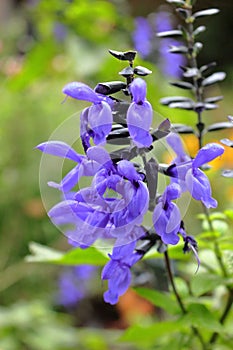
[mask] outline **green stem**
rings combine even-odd
[[[222,272],[222,274],[224,277],[228,277],[228,274],[225,266],[223,262],[222,254],[218,244],[216,240],[214,240],[214,251],[219,265]],[[208,209],[203,205],[203,210],[207,220],[209,227],[210,230],[213,234],[214,232],[214,228],[211,220],[210,217]]]
[[[229,314],[230,311],[233,304],[233,288],[229,288],[229,293],[227,302],[224,310],[222,315],[219,320],[220,323],[223,325],[226,319]],[[214,332],[211,337],[209,341],[209,344],[214,344],[217,340],[219,336],[219,334],[220,333]]]
[[[188,25],[188,34],[189,32],[187,43],[189,48],[192,53],[190,57],[188,57],[191,68],[198,68],[197,62],[195,54],[193,54],[192,49],[194,44],[193,27],[192,21]],[[222,253],[219,247],[218,243],[215,238],[214,245],[214,251],[223,276],[226,277],[229,275],[223,261]],[[198,120],[196,125],[198,133],[198,137],[199,149],[201,149],[203,145],[203,133],[205,125],[202,121],[202,112],[197,110],[197,120]],[[231,309],[233,302],[233,288],[228,288],[229,293],[227,302],[224,310],[219,320],[220,323],[223,324],[229,313]],[[197,75],[193,78],[193,82],[195,93],[196,101],[203,104],[204,99],[204,95],[203,88],[199,85]],[[210,217],[208,209],[203,205],[203,210],[211,232],[214,232],[214,228]],[[215,343],[219,336],[220,333],[214,332],[211,337],[209,341],[209,346]],[[189,14],[191,18],[192,12],[192,8],[191,6]]]
[[[182,299],[177,290],[173,276],[172,270],[171,268],[170,259],[167,251],[164,252],[165,264],[168,276],[170,282],[174,293],[178,304],[183,314],[184,315],[186,315],[188,313],[183,303]],[[204,341],[202,335],[201,335],[196,327],[192,326],[192,330],[195,336],[197,336],[202,346],[202,349],[205,350],[207,349]]]

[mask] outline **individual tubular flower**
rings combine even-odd
[[[168,186],[161,197],[159,198],[158,203],[155,208],[153,214],[153,222],[156,233],[160,236],[163,243],[175,245],[179,242],[179,238],[178,233],[180,228],[181,220],[180,212],[178,206],[171,201],[180,197],[181,192],[180,185],[173,183]]]
[[[132,95],[133,100],[128,109],[127,114],[127,124],[130,135],[135,144],[140,148],[145,147],[149,147],[152,143],[152,137],[149,132],[150,127],[152,122],[153,114],[152,108],[150,103],[146,99],[146,84],[144,80],[140,78],[136,78],[130,85],[130,91]]]
[[[81,265],[70,268],[66,268],[59,277],[59,289],[58,293],[57,298],[58,303],[63,305],[66,307],[70,307],[74,305],[85,297],[90,291],[90,280],[94,277],[94,273],[96,270],[96,266],[88,265]]]
[[[100,167],[93,179],[91,186],[80,190],[70,198],[63,201],[54,206],[48,213],[52,220],[57,225],[63,225],[71,224],[73,228],[65,233],[69,239],[79,243],[84,247],[91,246],[98,238],[115,238],[119,245],[136,239],[143,234],[138,227],[141,223],[145,214],[148,209],[149,197],[148,189],[143,182],[143,175],[138,174],[131,163],[125,160],[120,161],[116,165],[112,162],[108,153],[101,147],[95,146],[88,149],[87,156],[90,159],[100,165]]]
[[[151,52],[152,48],[152,43],[153,31],[148,20],[146,18],[142,17],[137,17],[135,20],[135,29],[133,34],[133,38],[134,44],[136,50],[141,56],[143,58],[147,57]]]
[[[83,176],[93,176],[97,171],[101,165],[94,160],[83,155],[78,154],[74,149],[64,142],[58,141],[49,141],[39,144],[36,148],[44,153],[52,155],[63,158],[69,159],[77,163],[78,163],[62,180],[60,183],[57,183],[52,181],[48,182],[49,186],[57,188],[64,192],[68,192],[78,183],[79,179]]]
[[[184,157],[184,152],[182,147],[175,145],[176,140],[177,142],[177,138],[174,134],[167,138],[168,142],[177,154],[177,156],[175,160],[175,164],[172,165],[168,171],[168,174],[175,178],[176,178],[182,189],[182,191],[188,190],[194,199],[199,200],[208,208],[215,208],[217,205],[217,201],[211,197],[212,193],[211,188],[208,177],[198,168],[200,167],[216,158],[217,157],[223,154],[225,148],[220,145],[215,143],[210,143],[201,148],[194,159],[189,158],[189,160]]]
[[[180,78],[181,73],[180,65],[181,66],[185,65],[186,60],[184,55],[174,54],[169,52],[169,47],[175,46],[179,46],[179,41],[172,38],[161,38],[158,49],[160,57],[160,64],[159,64],[164,75],[176,78]],[[159,11],[156,15],[155,20],[155,31],[158,33],[166,31],[172,30],[171,15],[167,12],[163,11]]]
[[[106,96],[97,93],[85,84],[78,82],[73,82],[66,85],[63,89],[63,93],[75,99],[88,101],[93,103],[91,107],[86,108],[82,113],[81,120],[81,136],[82,140],[85,140],[84,145],[85,151],[89,147],[88,136],[93,138],[94,143],[97,145],[103,144],[106,142],[106,138],[110,132],[112,128],[113,119],[110,105],[113,103],[112,99]]]
[[[135,241],[125,245],[114,248],[112,254],[108,254],[111,259],[105,266],[102,272],[102,280],[108,280],[108,290],[104,294],[104,300],[112,305],[117,303],[120,296],[124,294],[128,288],[130,284],[131,280],[131,274],[130,269],[136,262],[142,258],[143,253],[134,251],[136,246],[136,241]]]

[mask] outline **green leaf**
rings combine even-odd
[[[151,325],[147,326],[138,325],[134,325],[127,329],[125,333],[120,337],[120,341],[128,342],[132,342],[137,344],[143,347],[143,346],[154,343],[156,339],[165,335],[167,336],[168,334],[178,332],[180,333],[183,330],[187,329],[189,326],[186,321],[182,319],[178,319],[171,321],[157,322]]]
[[[204,329],[216,332],[220,332],[224,331],[222,326],[215,317],[207,308],[207,307],[201,304],[195,303],[188,305],[188,314],[183,318],[191,325],[200,329]]]
[[[228,218],[232,220],[233,220],[233,209],[228,209],[224,211],[224,213],[226,216]]]
[[[155,290],[151,290],[146,288],[135,288],[136,292],[142,297],[149,301],[154,305],[163,309],[168,313],[171,314],[175,314],[179,313],[179,309],[175,301],[169,295],[164,292],[163,293]]]
[[[224,279],[218,275],[210,274],[199,273],[192,278],[191,283],[191,289],[194,296],[199,296],[204,294],[215,289],[217,287],[222,284],[224,284]]]
[[[80,265],[84,264],[97,265],[104,265],[108,260],[108,258],[104,256],[105,255],[96,249],[97,248],[92,247],[85,249],[76,248],[71,250],[67,252],[62,252],[42,245],[32,241],[29,245],[29,249],[32,254],[25,258],[27,262],[42,262],[55,264],[62,265]]]

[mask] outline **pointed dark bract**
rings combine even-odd
[[[119,60],[129,61],[133,61],[134,60],[137,53],[136,51],[130,51],[122,52],[113,50],[109,50],[109,52],[111,55]]]
[[[170,30],[168,31],[160,32],[156,34],[157,36],[158,37],[162,37],[160,38],[167,37],[175,37],[180,36],[182,35],[182,31],[180,30]]]
[[[172,97],[167,97],[160,99],[160,103],[163,105],[168,105],[172,103],[181,102],[195,102],[193,101],[189,98],[182,96],[170,96]]]
[[[180,134],[195,134],[195,132],[193,128],[184,124],[180,124],[176,123],[177,124],[172,124],[171,127],[172,131],[176,132]]]
[[[221,81],[225,79],[226,75],[226,73],[224,72],[217,72],[215,73],[214,73],[205,79],[203,80],[202,85],[203,86],[208,86],[216,83]]]
[[[222,130],[226,129],[233,128],[233,124],[230,122],[218,122],[220,123],[215,123],[208,126],[206,129],[208,132]]]
[[[170,82],[170,85],[183,89],[191,90],[195,87],[190,83],[188,82],[179,81],[181,82]]]
[[[152,73],[153,72],[145,67],[141,66],[136,66],[134,69],[134,73],[137,75],[142,76],[146,76]]]
[[[121,72],[120,70],[119,74],[126,78],[132,76],[133,76],[134,72],[134,69],[131,67],[128,67],[124,68]]]
[[[198,27],[194,30],[193,34],[195,37],[206,30],[206,27],[204,26],[200,26]]]
[[[99,84],[95,87],[94,91],[101,94],[106,95],[114,94],[115,93],[121,91],[121,90],[126,88],[127,84],[121,81],[110,81],[112,82],[97,83]]]
[[[233,148],[233,141],[226,138],[219,141],[221,142],[221,143],[225,145]]]

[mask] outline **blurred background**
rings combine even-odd
[[[159,106],[159,98],[181,93],[167,83],[179,77],[179,70],[170,68],[180,64],[177,57],[168,56],[165,44],[155,36],[155,32],[162,30],[165,22],[173,28],[179,21],[172,8],[163,1],[155,0],[116,0],[108,1],[86,0],[13,0],[0,0],[0,94],[1,98],[0,119],[0,274],[0,349],[4,350],[129,349],[135,348],[124,344],[115,344],[117,332],[127,327],[133,317],[150,317],[155,311],[153,307],[130,290],[115,308],[102,302],[103,287],[100,281],[100,270],[94,267],[86,270],[68,269],[58,266],[30,264],[24,261],[24,257],[29,254],[28,245],[31,240],[62,250],[68,249],[66,238],[50,223],[40,197],[39,176],[40,153],[33,149],[36,145],[48,139],[53,131],[66,119],[84,107],[85,103],[69,100],[63,104],[62,88],[68,82],[81,81],[93,87],[100,81],[119,80],[118,72],[124,68],[125,64],[114,59],[108,53],[108,49],[123,51],[130,49],[138,49],[137,65],[144,65],[154,72],[148,79],[148,98],[156,112],[174,122],[196,124],[192,114]],[[199,62],[203,64],[213,61],[217,62],[219,70],[227,72],[227,77],[222,84],[209,89],[210,96],[221,95],[225,97],[217,110],[205,113],[205,122],[209,124],[219,121],[226,121],[227,116],[232,114],[232,103],[233,63],[232,59],[233,45],[232,37],[233,27],[232,17],[233,3],[227,0],[203,0],[198,2],[197,8],[220,7],[220,15],[198,20],[209,28],[199,39],[205,44]],[[233,188],[231,179],[226,179],[214,186],[214,196],[220,201],[220,209],[232,207]],[[215,169],[232,168],[232,149],[229,148],[221,160],[215,163]],[[217,141],[224,137],[233,138],[232,131],[210,133],[207,139]],[[191,137],[184,137],[189,153],[194,156],[198,143]],[[201,209],[194,204],[187,220],[189,227],[193,224],[192,217]],[[152,264],[147,265],[152,283],[156,283]]]

